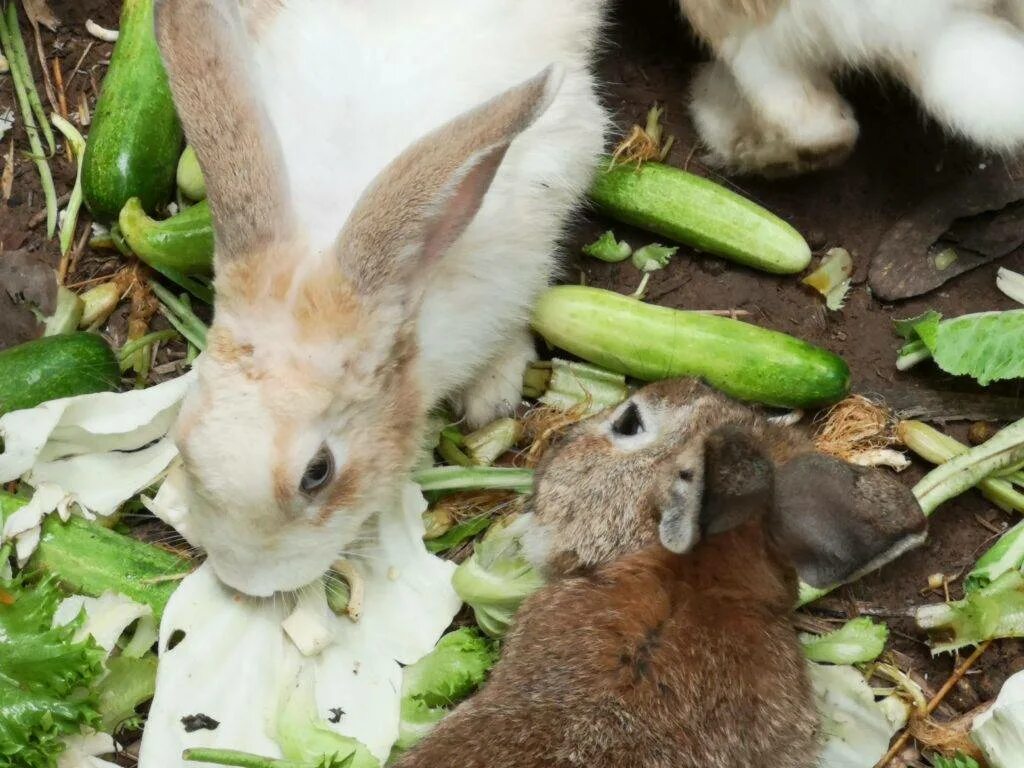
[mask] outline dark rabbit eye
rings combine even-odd
[[[307,466],[300,481],[300,491],[307,495],[312,495],[329,483],[333,478],[335,470],[333,454],[325,444],[319,449],[317,453]]]
[[[629,437],[637,435],[645,430],[643,422],[640,415],[639,409],[636,404],[631,402],[625,410],[615,421],[612,425],[612,429],[615,434]]]

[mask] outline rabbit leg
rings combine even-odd
[[[514,333],[454,400],[454,406],[464,417],[469,428],[477,428],[499,417],[509,415],[522,399],[523,376],[527,366],[537,358],[533,340],[527,328],[523,328]]]
[[[766,135],[778,134],[793,147],[804,168],[828,167],[841,161],[851,152],[859,133],[859,127],[849,104],[840,96],[825,69],[800,57],[797,52],[788,50],[785,42],[775,39],[773,25],[750,32],[729,48],[728,63],[741,94],[748,100]]]
[[[1024,148],[1024,32],[1002,19],[979,13],[961,13],[954,16],[936,34],[920,41],[918,50],[901,65],[908,85],[917,95],[926,111],[950,130],[990,150],[1011,153]],[[1024,3],[1018,3],[1017,11],[1024,18]]]
[[[706,160],[711,164],[740,173],[758,173],[771,176],[799,173],[834,164],[842,160],[852,147],[857,132],[855,123],[840,130],[842,138],[837,142],[819,142],[810,148],[791,137],[784,127],[774,124],[756,112],[753,105],[740,90],[732,71],[724,62],[716,61],[701,67],[691,86],[690,112],[703,141],[709,150]]]

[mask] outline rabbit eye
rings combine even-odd
[[[306,495],[312,495],[326,485],[333,479],[335,468],[333,455],[328,447],[324,444],[307,466],[300,481],[300,491]]]
[[[619,417],[612,423],[612,430],[614,434],[621,436],[632,437],[646,430],[645,429],[637,404],[631,402]]]

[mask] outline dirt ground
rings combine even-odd
[[[952,379],[926,363],[905,374],[893,367],[898,346],[890,322],[933,308],[949,315],[1011,307],[1012,303],[995,289],[995,263],[958,277],[930,295],[896,304],[884,304],[872,298],[866,283],[869,261],[884,233],[906,211],[933,190],[965,178],[1000,159],[982,157],[940,133],[897,86],[854,77],[842,86],[860,118],[862,133],[856,152],[840,169],[785,181],[719,178],[702,165],[685,109],[686,88],[695,66],[703,56],[668,0],[621,0],[615,5],[614,22],[599,68],[605,85],[605,99],[622,134],[640,121],[654,101],[666,105],[665,130],[677,139],[667,162],[715,177],[784,217],[806,235],[817,252],[838,244],[851,251],[856,265],[855,288],[842,312],[825,312],[820,299],[794,279],[773,277],[712,258],[682,251],[666,270],[653,274],[647,299],[667,306],[691,309],[743,309],[753,322],[796,335],[841,354],[852,368],[855,392],[901,394],[912,400],[916,392],[980,392],[971,382]],[[935,572],[957,577],[1011,520],[972,492],[942,509],[934,518],[927,545],[810,610],[819,617],[846,618],[864,610],[889,622],[902,666],[909,666],[930,692],[948,677],[955,660],[950,655],[933,660],[908,614],[913,607],[942,597],[927,590],[927,577]],[[92,105],[111,47],[84,34],[86,18],[116,28],[119,0],[50,0],[63,25],[58,35],[42,32],[46,57],[61,56],[69,104],[76,105],[81,90]],[[16,154],[12,197],[0,210],[0,262],[23,248],[32,259],[58,265],[57,244],[43,241],[41,225],[29,226],[42,206],[33,164]],[[652,236],[584,214],[567,244],[567,279],[624,291],[633,291],[639,275],[630,264],[608,265],[580,256],[579,247],[610,227],[635,246],[652,241]],[[1018,640],[995,643],[938,713],[949,716],[994,697],[1006,676],[1024,667],[1024,645]],[[67,281],[77,283],[113,271],[116,258],[83,250]],[[58,157],[52,163],[59,193],[66,192],[75,178],[72,163]],[[0,77],[0,112],[13,105],[10,78]],[[20,340],[0,316],[0,347]],[[1024,268],[1024,248],[999,262],[1014,269]],[[916,465],[903,475],[909,484],[920,476],[924,466]],[[1020,387],[1001,387],[999,394],[1016,396]],[[17,148],[25,146],[19,129],[14,130]],[[949,587],[954,597],[961,593],[959,581]],[[24,34],[31,49],[31,30],[24,24]],[[74,65],[90,46],[76,73]],[[10,138],[2,142],[5,157]],[[967,425],[950,425],[954,432]]]

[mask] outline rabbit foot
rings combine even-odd
[[[468,427],[475,428],[482,426],[500,417],[510,415],[522,399],[523,374],[527,366],[537,358],[532,338],[525,329],[507,342],[498,355],[492,358],[454,401],[454,406],[463,416]]]

